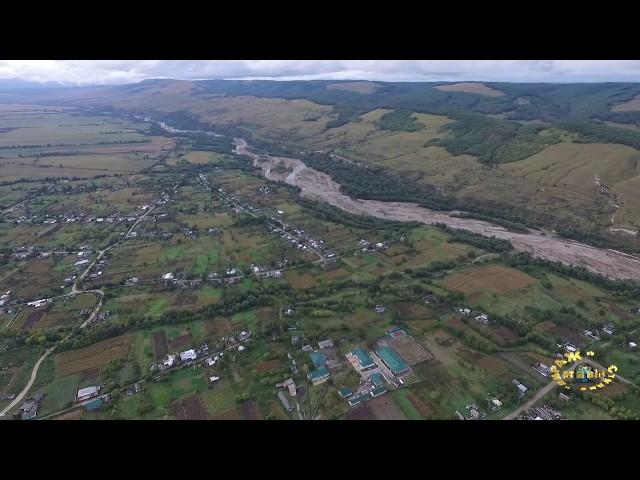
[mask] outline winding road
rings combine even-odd
[[[77,277],[72,287],[71,293],[59,297],[71,296],[83,293],[93,293],[97,295],[99,299],[91,314],[79,327],[83,329],[94,320],[99,311],[102,306],[104,296],[104,292],[100,289],[86,290],[79,288],[79,285],[82,280],[91,270],[107,251],[129,238],[131,233],[140,222],[158,206],[158,201],[152,207],[139,217],[123,238],[115,242],[104,249],[99,251],[97,256],[94,259],[87,267],[82,274]],[[29,381],[23,389],[8,406],[3,409],[0,413],[0,417],[4,416],[22,401],[33,386],[42,362],[55,350],[58,344],[57,343],[45,351],[45,352],[37,361],[33,367]],[[71,337],[72,333],[70,333],[61,340],[66,340]]]

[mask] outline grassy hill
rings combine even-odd
[[[62,88],[45,91],[0,92],[0,102],[93,106],[106,110],[145,113],[185,128],[207,127],[243,137],[268,149],[287,147],[288,151],[311,150],[332,151],[359,164],[378,166],[472,205],[477,205],[503,215],[516,211],[531,224],[556,228],[565,225],[609,238],[616,244],[636,245],[640,240],[619,230],[635,231],[640,224],[640,180],[637,164],[640,145],[640,112],[634,106],[640,92],[640,84],[624,83],[575,84],[447,83],[398,83],[338,81],[197,81],[149,80],[138,84],[106,87]],[[597,174],[606,189],[606,194],[593,181]]]

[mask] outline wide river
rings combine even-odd
[[[551,234],[530,229],[529,233],[512,232],[502,227],[481,220],[454,217],[449,213],[431,210],[414,203],[402,202],[387,202],[371,200],[354,199],[341,192],[340,186],[328,175],[306,166],[300,159],[260,155],[253,152],[243,138],[234,138],[234,152],[252,158],[255,166],[260,167],[267,178],[299,187],[303,197],[323,201],[352,214],[366,215],[388,220],[403,221],[413,221],[428,224],[443,223],[453,228],[464,229],[481,235],[510,240],[516,250],[530,253],[532,256],[571,265],[582,266],[594,272],[616,279],[640,279],[640,258],[615,250],[599,248]],[[287,174],[280,174],[272,171],[273,167],[281,161],[293,171]],[[166,129],[173,128],[164,124],[160,125]]]

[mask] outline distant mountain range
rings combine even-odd
[[[77,86],[76,84],[69,82],[43,82],[29,81],[18,78],[10,78],[8,79],[0,79],[0,90],[9,91],[7,90],[40,89],[71,87]]]

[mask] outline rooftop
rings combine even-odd
[[[343,398],[349,397],[349,396],[353,395],[353,391],[352,389],[348,387],[344,387],[339,390],[339,395]]]
[[[77,393],[77,398],[81,398],[97,394],[99,392],[100,388],[99,386],[89,386],[91,387],[86,387],[78,390]]]
[[[383,377],[381,373],[375,373],[370,377],[373,383],[373,385],[377,387],[378,386],[383,385],[384,381]]]
[[[386,393],[386,390],[384,386],[383,385],[379,385],[372,389],[370,393],[373,398],[374,396],[374,398],[383,394]]]
[[[316,370],[309,372],[308,375],[309,380],[313,381],[321,379],[325,377],[328,377],[330,373],[328,369],[325,366],[321,367]]]
[[[373,360],[367,352],[360,348],[356,348],[350,353],[357,358],[360,364],[361,368],[365,368],[374,365]]]
[[[311,352],[310,356],[315,368],[318,368],[325,367],[327,362],[327,358],[326,357],[323,353],[319,352]]]
[[[385,346],[381,346],[376,349],[376,352],[387,366],[391,369],[394,374],[398,374],[406,372],[409,368],[405,361],[401,359],[399,355],[395,351],[389,347]]]

